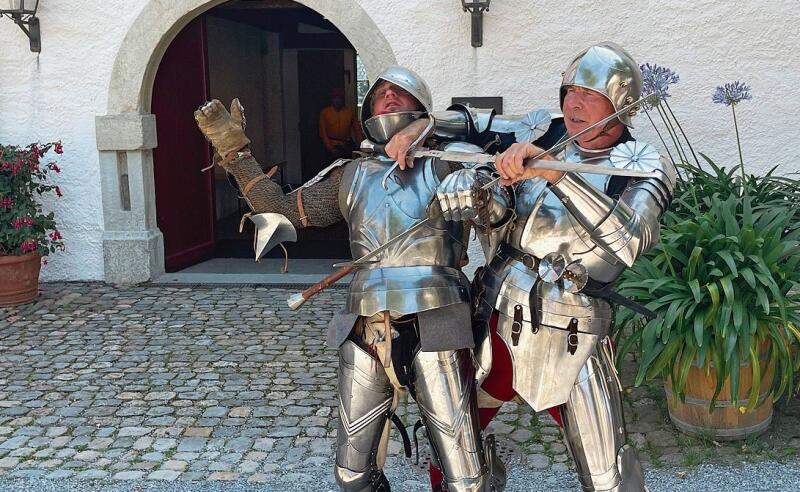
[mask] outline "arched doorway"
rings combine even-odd
[[[262,33],[262,41],[243,45],[268,58],[257,69],[262,76],[276,63],[269,53],[280,53],[279,62],[294,63],[298,87],[302,74],[296,68],[315,65],[319,58],[319,43],[330,49],[331,34],[338,36],[348,45],[332,45],[338,50],[358,50],[368,73],[373,75],[384,67],[395,62],[391,49],[372,21],[354,0],[331,2],[320,0],[256,0],[218,1],[183,0],[174,2],[149,2],[128,32],[117,57],[109,91],[109,114],[97,118],[98,148],[101,152],[104,193],[104,252],[107,282],[134,282],[155,278],[164,268],[164,237],[159,228],[163,226],[170,252],[169,221],[164,222],[162,213],[186,203],[180,200],[156,199],[162,193],[156,186],[161,168],[162,150],[189,153],[192,166],[203,164],[203,152],[185,150],[186,145],[198,147],[203,142],[183,143],[163,131],[176,122],[169,116],[171,109],[161,106],[159,79],[195,80],[195,93],[185,99],[203,95],[225,99],[237,95],[244,98],[242,91],[224,95],[214,90],[215,80],[218,88],[231,83],[232,71],[213,72],[212,66],[215,55],[218,61],[248,66],[246,62],[215,54],[210,36],[222,37],[236,31],[231,25],[242,25],[249,34]],[[259,136],[264,157],[262,162],[281,162],[271,152],[282,151],[285,158],[298,151],[300,137],[283,114],[283,145],[263,145],[269,138],[277,139],[278,125],[263,124]],[[183,32],[193,41],[183,43],[183,50],[206,55],[206,79],[201,74],[202,63],[193,64],[164,77],[156,76],[170,59],[170,47],[180,45]],[[191,216],[183,226],[198,232],[197,224],[211,216],[216,225],[218,206],[205,203],[206,218],[193,216],[199,208],[186,207],[174,214],[173,224]],[[303,164],[301,151],[296,167],[286,167],[281,180],[286,185],[300,183],[313,169]],[[269,98],[276,99],[274,91],[262,90],[262,102],[245,102],[250,119],[269,106]],[[342,52],[340,60],[344,83],[349,76],[353,89],[357,83],[354,65],[346,76],[347,54]],[[205,236],[195,233],[196,249],[188,257],[209,246],[207,230]],[[293,23],[296,35],[276,43],[282,27]],[[180,110],[181,124],[192,123],[190,111]],[[207,196],[218,189],[215,181],[205,183]],[[281,79],[285,93],[289,86],[283,65]],[[185,95],[179,88],[172,91],[175,100]],[[203,186],[202,180],[192,183],[184,181],[182,185]],[[310,56],[304,63],[302,51],[308,51]],[[283,49],[296,50],[289,57]],[[294,123],[300,124],[299,110]],[[293,145],[289,134],[295,132]],[[283,93],[283,111],[287,109]]]

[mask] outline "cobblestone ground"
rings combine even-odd
[[[34,304],[0,310],[0,482],[21,478],[128,481],[233,481],[269,484],[279,480],[298,484],[324,475],[328,481],[310,489],[332,489],[332,451],[336,427],[335,352],[324,348],[324,330],[328,319],[343,302],[345,290],[327,290],[296,314],[285,307],[285,289],[247,286],[187,288],[148,286],[118,288],[98,283],[44,284],[42,297]],[[678,475],[701,463],[734,464],[756,461],[793,461],[800,446],[800,407],[797,402],[778,406],[770,432],[750,442],[722,443],[685,437],[674,430],[666,416],[663,391],[659,384],[629,390],[625,403],[631,442],[639,449],[646,469],[667,469]],[[491,427],[512,469],[562,473],[572,468],[558,428],[547,413],[535,415],[525,405],[507,404]],[[406,490],[424,483],[424,475],[411,473],[400,457],[402,448],[395,433],[388,465],[407,478]],[[408,426],[416,421],[413,403],[405,402],[399,412]]]

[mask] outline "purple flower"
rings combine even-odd
[[[751,88],[744,83],[737,81],[731,83],[727,83],[723,86],[718,86],[712,96],[712,102],[724,104],[727,106],[734,105],[744,100],[748,100],[752,99]]]
[[[640,66],[642,72],[643,82],[642,92],[646,95],[651,95],[643,103],[644,109],[649,109],[657,105],[660,101],[670,97],[669,90],[669,86],[679,82],[679,76],[669,68],[647,63]]]

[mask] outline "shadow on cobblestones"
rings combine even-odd
[[[332,488],[332,452],[336,426],[336,352],[324,348],[325,323],[344,302],[345,290],[326,290],[299,312],[288,311],[285,289],[253,286],[182,288],[149,285],[119,288],[97,283],[46,283],[36,304],[0,310],[0,473],[5,480],[44,477],[49,479],[178,482],[303,483],[312,479],[321,489]],[[682,436],[667,422],[661,385],[634,388],[625,400],[631,440],[639,449],[646,467],[692,467],[701,463],[739,464],[751,461],[793,460],[800,445],[800,407],[797,402],[778,407],[772,428],[763,438],[745,443],[716,443]],[[491,427],[509,457],[512,473],[546,472],[560,476],[572,468],[558,428],[547,413],[535,415],[525,405],[508,403]],[[425,477],[403,462],[396,433],[390,447],[392,473],[408,484],[399,490],[424,489]],[[409,427],[417,420],[413,403],[404,402],[399,413]]]

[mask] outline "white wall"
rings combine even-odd
[[[36,140],[49,141],[62,139],[65,151],[60,160],[62,172],[57,179],[64,193],[64,198],[45,201],[46,208],[54,210],[64,236],[67,252],[50,256],[50,263],[41,270],[43,279],[101,279],[103,275],[102,236],[103,225],[100,180],[94,122],[95,114],[105,114],[110,72],[123,36],[145,2],[125,0],[88,1],[48,0],[40,3],[39,13],[42,36],[42,52],[38,55],[29,51],[28,40],[21,30],[7,18],[0,19],[0,140],[5,144],[26,144]]]
[[[504,96],[504,111],[510,113],[543,106],[557,108],[560,74],[576,52],[597,41],[612,40],[626,47],[637,61],[663,64],[679,72],[682,82],[673,88],[670,103],[697,147],[722,164],[731,165],[739,163],[729,108],[711,103],[710,99],[716,85],[740,79],[753,86],[754,99],[737,107],[747,169],[762,172],[779,163],[784,172],[800,171],[800,164],[794,156],[800,148],[794,119],[800,108],[796,98],[800,77],[796,61],[800,50],[798,2],[786,0],[724,2],[707,0],[633,1],[494,0],[484,18],[484,47],[473,49],[470,44],[470,20],[457,1],[389,0],[363,0],[362,4],[392,45],[399,62],[419,71],[432,88],[436,107],[448,105],[451,96]],[[657,144],[657,136],[650,131],[645,116],[637,117],[635,136]]]
[[[631,1],[495,0],[484,21],[484,47],[476,49],[470,47],[469,18],[456,0],[357,0],[388,40],[399,62],[419,71],[433,89],[435,105],[443,109],[452,96],[503,96],[506,112],[519,112],[532,107],[556,106],[560,73],[575,52],[596,41],[613,40],[625,46],[638,61],[664,64],[678,71],[683,80],[673,90],[672,105],[699,148],[722,163],[733,164],[737,158],[728,108],[709,103],[715,85],[741,78],[753,87],[754,99],[738,107],[748,169],[763,171],[778,163],[784,172],[800,170],[794,157],[800,150],[795,122],[800,72],[794,65],[800,48],[796,2],[787,0],[726,2],[705,0]],[[67,252],[53,257],[43,272],[43,279],[102,279],[102,209],[94,117],[107,113],[107,96],[115,57],[127,30],[148,0],[48,0],[41,3],[42,54],[29,53],[27,39],[9,19],[0,19],[0,142],[25,144],[31,141],[63,139],[65,147],[60,181],[66,197],[46,206],[54,208],[66,238]],[[657,141],[640,118],[636,135],[652,142]]]

